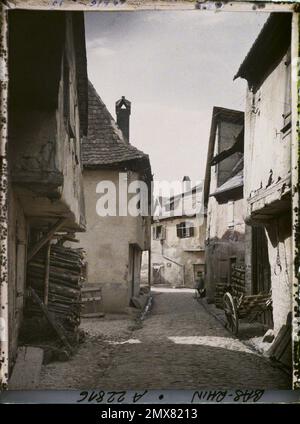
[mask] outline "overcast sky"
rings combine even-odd
[[[242,80],[233,81],[233,77],[269,15],[265,13],[218,13],[194,11],[166,12],[155,11],[149,12],[139,11],[137,12],[118,12],[86,13],[86,24],[88,67],[89,78],[112,114],[115,118],[115,101],[124,95],[132,102],[130,129],[130,143],[149,154],[155,179],[174,181],[188,175],[194,181],[203,179],[204,174],[208,140],[213,105],[244,110],[246,83]]]

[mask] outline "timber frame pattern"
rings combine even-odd
[[[293,245],[294,255],[293,284],[293,389],[300,389],[300,289],[299,285],[300,269],[300,251],[299,190],[299,161],[300,153],[299,149],[300,141],[300,74],[299,51],[299,17],[300,7],[299,0],[271,1],[243,0],[228,1],[182,0],[175,1],[167,0],[74,0],[0,0],[0,29],[1,33],[0,40],[0,335],[4,339],[0,343],[0,389],[7,389],[8,371],[8,331],[6,327],[8,322],[8,301],[7,222],[8,218],[7,209],[7,158],[6,154],[7,136],[7,126],[8,74],[8,65],[7,14],[10,9],[63,10],[103,11],[166,10],[197,10],[210,10],[214,12],[223,10],[230,11],[260,11],[271,12],[282,11],[293,12],[293,57],[297,59],[293,70],[294,74],[292,100],[293,120],[293,133],[291,149],[293,230]]]

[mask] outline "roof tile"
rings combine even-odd
[[[122,132],[119,128],[100,97],[91,83],[89,81],[88,92],[88,136],[83,138],[82,145],[82,160],[85,167],[92,167],[104,165],[112,165],[124,162],[140,160],[140,159],[148,161],[150,166],[149,157],[144,153],[125,141]]]

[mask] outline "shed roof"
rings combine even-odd
[[[90,81],[88,87],[88,136],[83,138],[82,145],[82,161],[85,168],[92,168],[121,167],[126,165],[128,169],[135,170],[137,162],[150,177],[151,171],[149,156],[135,147],[125,141],[122,132],[119,128]]]
[[[228,192],[234,189],[239,188],[243,186],[243,170],[240,170],[237,174],[227,180],[227,181],[217,188],[215,192],[210,194],[210,196],[217,196],[226,192]]]
[[[287,50],[291,42],[291,13],[279,13],[277,12],[270,15],[258,36],[244,60],[240,66],[234,78],[235,79],[239,77],[243,78],[247,80],[251,88],[257,88],[278,64]]]

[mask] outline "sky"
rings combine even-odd
[[[89,77],[111,114],[115,117],[115,102],[123,95],[132,102],[130,122],[130,143],[149,155],[155,180],[181,181],[184,175],[189,176],[193,182],[201,181],[204,177],[207,149],[213,105],[241,110],[245,107],[246,82],[240,79],[233,81],[234,76],[268,17],[267,13],[209,12],[191,11],[94,12],[85,14],[87,46],[88,70]]]

